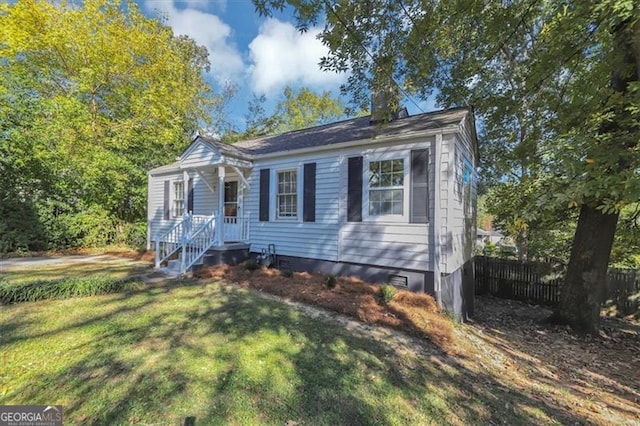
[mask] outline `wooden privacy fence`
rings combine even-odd
[[[475,294],[489,294],[502,298],[527,301],[552,306],[559,302],[560,290],[563,284],[564,268],[560,265],[541,262],[522,262],[515,260],[493,258],[484,256],[477,256],[474,260]],[[610,269],[608,274],[604,306],[615,306],[619,314],[625,315],[640,312],[640,272],[636,270]]]

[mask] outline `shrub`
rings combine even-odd
[[[397,291],[395,287],[391,285],[383,285],[380,289],[381,296],[384,303],[388,303],[392,300],[395,295]]]
[[[6,194],[1,187],[0,190],[0,254],[11,252],[23,252],[33,250],[47,250],[47,240],[43,226],[38,218],[36,209],[32,202],[28,201],[22,201],[20,196],[16,194]]]
[[[281,273],[282,276],[286,278],[290,278],[293,277],[293,271],[289,270],[282,270]]]
[[[71,218],[69,230],[84,247],[98,247],[107,245],[114,241],[115,231],[115,222],[112,216],[104,209],[100,206],[96,205],[92,205],[87,209],[76,214]]]
[[[143,221],[141,222],[127,223],[123,223],[117,226],[117,232],[116,243],[136,249],[143,249],[146,247],[147,239],[147,223]]]
[[[337,279],[335,276],[331,275],[328,275],[326,279],[326,286],[330,289],[332,289],[336,287],[337,283]]]
[[[0,302],[5,304],[27,302],[50,299],[63,299],[72,297],[89,296],[121,292],[138,288],[143,284],[138,278],[118,279],[104,275],[96,275],[96,276],[85,278],[65,278],[54,280],[39,280],[30,282],[23,284],[10,284],[6,280],[0,281]]]
[[[244,268],[249,271],[254,271],[258,269],[259,269],[260,265],[254,260],[253,259],[249,259],[244,262]]]

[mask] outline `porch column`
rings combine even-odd
[[[218,209],[216,221],[216,231],[215,229],[216,237],[215,239],[218,246],[224,244],[224,201],[225,193],[224,195],[225,185],[225,175],[226,175],[224,166],[218,166]]]
[[[183,197],[184,213],[189,213],[191,212],[188,212],[188,208],[189,188],[188,190],[189,178],[190,178],[188,170],[184,170],[183,173]]]

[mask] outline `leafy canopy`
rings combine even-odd
[[[24,200],[41,207],[53,203],[61,207],[55,212],[75,212],[94,206],[116,220],[132,221],[143,219],[146,207],[146,175],[148,169],[169,161],[188,144],[190,135],[209,120],[209,110],[221,101],[202,78],[209,65],[207,49],[184,36],[174,36],[170,28],[144,16],[133,2],[124,3],[114,0],[86,0],[79,6],[74,2],[51,2],[35,0],[21,0],[13,4],[0,3],[0,151],[2,158],[0,178],[6,197],[16,201],[16,194],[22,194]]]

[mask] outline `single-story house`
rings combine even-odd
[[[433,294],[442,306],[463,317],[471,307],[465,305],[473,298],[472,259],[476,237],[475,217],[478,152],[473,112],[466,107],[408,116],[404,113],[391,122],[375,122],[368,116],[286,133],[227,144],[199,135],[175,162],[149,171],[148,193],[148,246],[156,251],[156,266],[161,268],[168,260],[182,273],[201,263],[236,262],[271,250],[276,267],[296,271],[305,270],[337,275],[351,275],[379,283],[389,283],[415,291]]]

